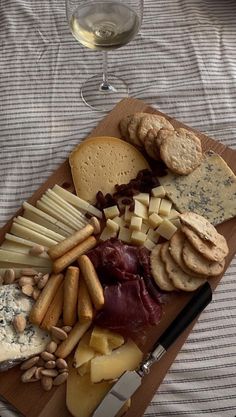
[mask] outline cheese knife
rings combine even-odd
[[[168,349],[177,339],[181,334],[205,308],[209,304],[212,299],[212,292],[210,284],[207,282],[200,287],[186,305],[163,333],[155,344],[152,351],[142,363],[137,371],[126,371],[117,381],[106,395],[94,412],[92,417],[105,417],[103,416],[115,417],[126,401],[131,397],[141,384],[143,376],[149,373],[152,365],[158,361],[165,354]]]

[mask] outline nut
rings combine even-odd
[[[53,385],[56,385],[57,386],[62,384],[67,380],[68,376],[68,372],[66,372],[59,374],[53,381]]]
[[[42,276],[39,280],[37,285],[38,287],[38,289],[40,289],[44,288],[47,283],[49,278],[49,274],[46,274]]]
[[[42,279],[43,273],[39,272],[41,273],[38,273],[38,274],[34,276],[34,280],[36,284],[37,284],[40,279],[41,277]]]
[[[64,369],[68,368],[68,364],[67,363],[64,359],[60,358],[59,357],[56,361],[56,365],[58,369]]]
[[[47,362],[47,361],[56,360],[55,354],[54,356],[52,353],[45,351],[41,353],[41,358]]]
[[[52,361],[47,361],[45,364],[45,368],[48,369],[54,369],[56,366],[56,362],[51,360]]]
[[[30,297],[32,296],[33,292],[34,289],[32,285],[28,284],[24,285],[23,285],[21,289],[23,294],[24,294]]]
[[[57,338],[58,339],[62,341],[66,339],[67,337],[67,333],[63,330],[55,326],[52,326],[51,328],[51,332],[52,336]]]
[[[35,269],[31,268],[25,268],[21,270],[21,275],[24,276],[33,276],[38,274],[38,273]]]
[[[52,387],[53,383],[53,381],[52,377],[44,376],[42,376],[41,381],[42,388],[46,391],[50,391]]]
[[[4,274],[4,283],[7,284],[12,284],[15,280],[15,270],[13,269],[7,269]]]
[[[33,357],[23,362],[20,367],[21,370],[26,370],[37,364],[39,359],[39,356],[34,356],[36,357]]]
[[[41,292],[38,288],[34,288],[32,296],[35,301],[37,300]]]
[[[45,369],[41,370],[41,375],[51,377],[56,377],[58,375],[58,371],[55,369]]]
[[[42,375],[41,374],[41,370],[45,369],[42,367],[38,367],[35,372],[35,379],[39,380],[40,378],[41,380]]]
[[[31,286],[35,285],[35,283],[33,277],[27,276],[21,276],[21,277],[18,282],[20,287],[22,287],[26,285],[31,285]]]
[[[62,329],[63,330],[67,333],[69,333],[72,329],[72,327],[70,326],[63,326]]]
[[[29,382],[29,380],[33,377],[35,372],[37,368],[38,367],[34,366],[30,368],[24,372],[21,376],[21,381],[24,383]]]
[[[37,245],[32,246],[29,251],[30,254],[36,256],[37,256],[41,255],[44,251],[44,246],[36,244]]]
[[[52,341],[47,344],[49,345],[47,345],[45,350],[50,353],[54,353],[56,351],[57,347],[57,343],[53,341]]]
[[[21,314],[18,314],[14,316],[13,321],[12,323],[17,333],[23,333],[25,329],[26,325],[26,321],[25,317]]]
[[[39,359],[37,363],[37,366],[40,367],[45,367],[45,362],[40,356]]]

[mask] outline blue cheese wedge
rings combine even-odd
[[[170,173],[166,176],[159,179],[165,190],[168,197],[174,204],[177,210],[181,212],[192,211],[203,216],[210,221],[213,225],[217,225],[227,220],[236,216],[236,177],[224,160],[217,154],[210,152],[205,157],[200,166],[187,176],[180,176]]]
[[[28,317],[34,301],[22,293],[17,284],[11,284],[9,285],[2,285],[0,288],[0,371],[6,370],[29,357],[42,352],[50,340],[50,336],[44,331],[28,322]],[[17,333],[12,324],[13,319],[15,315],[20,313],[25,316],[27,323],[26,327],[23,333]]]

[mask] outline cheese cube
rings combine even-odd
[[[121,227],[121,226],[125,226],[126,223],[123,217],[123,216],[117,216],[115,217],[111,220],[117,224],[117,225]]]
[[[157,244],[160,237],[160,236],[157,231],[151,228],[149,230],[148,229],[147,238],[156,244]]]
[[[133,215],[133,211],[130,211],[130,206],[126,206],[125,208],[125,212],[124,217],[125,222],[130,222]]]
[[[112,219],[117,216],[119,216],[120,213],[118,208],[115,204],[114,206],[106,208],[103,211],[106,219],[110,218],[111,219]]]
[[[166,216],[168,216],[170,213],[172,205],[172,202],[171,201],[166,199],[162,199],[160,204],[159,211],[159,215]]]
[[[171,219],[171,223],[175,225],[177,228],[178,230],[181,226],[181,223],[179,218],[175,218],[177,219]]]
[[[155,228],[161,224],[163,220],[157,213],[152,213],[149,217],[149,224],[154,228]]]
[[[157,232],[163,237],[168,240],[171,239],[171,238],[176,231],[177,231],[177,227],[171,222],[167,219],[164,219],[158,228],[157,227]]]
[[[149,224],[143,222],[141,228],[141,232],[145,233],[146,235],[148,231],[150,226],[149,225]]]
[[[150,205],[149,204],[149,194],[147,193],[139,193],[139,194],[133,197],[133,199],[138,201],[146,206]]]
[[[163,186],[160,186],[153,188],[151,191],[152,196],[154,197],[158,197],[162,198],[165,197],[166,193],[164,188]]]
[[[130,243],[131,237],[131,231],[129,229],[124,227],[120,227],[118,238],[119,239],[125,243]]]
[[[148,238],[147,238],[143,245],[149,250],[151,251],[156,245],[153,241]]]
[[[106,226],[110,229],[115,232],[119,232],[118,231],[120,227],[117,223],[110,219],[107,219]]]
[[[159,211],[160,204],[161,202],[161,198],[151,197],[148,212],[149,210],[149,214],[151,214],[155,212],[156,213],[160,212]]]
[[[169,215],[167,216],[169,220],[170,219],[177,219],[179,217],[180,213],[174,209],[171,209]]]
[[[140,202],[141,201],[135,200],[134,214],[137,216],[142,218],[143,219],[147,219],[148,217],[148,213],[147,206]]]
[[[117,236],[117,231],[115,231],[110,228],[106,226],[103,230],[101,234],[99,239],[102,241],[105,241],[109,239]]]
[[[135,230],[140,231],[142,226],[142,218],[136,216],[132,216],[130,224],[130,230]]]
[[[131,235],[131,241],[132,243],[137,245],[139,246],[143,245],[147,237],[146,234],[140,231],[133,231]]]

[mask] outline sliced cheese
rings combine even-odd
[[[128,228],[122,227],[120,227],[118,238],[119,239],[125,243],[130,243],[131,239],[131,232]]]
[[[99,238],[101,241],[105,241],[111,238],[112,238],[116,237],[118,232],[113,230],[109,227],[106,226],[103,230]]]
[[[137,216],[142,218],[143,219],[147,219],[148,217],[148,211],[147,206],[140,202],[141,201],[135,200],[134,213]]]
[[[100,328],[99,326],[95,326],[91,334],[91,337],[89,342],[89,346],[93,348],[95,351],[100,353],[101,354],[110,354],[112,350],[119,347],[124,344],[124,338],[123,336],[108,329]]]
[[[54,210],[55,214],[58,214],[62,217],[60,218],[66,217],[67,220],[70,220],[71,224],[78,228],[79,229],[84,227],[84,224],[79,220],[72,215],[68,211],[64,209],[60,206],[58,205],[47,196],[45,195],[43,195],[40,200],[42,202],[46,204]]]
[[[60,234],[61,235],[65,237],[67,237],[71,234],[73,234],[73,229],[70,234],[57,226],[49,222],[45,219],[28,210],[24,210],[23,217],[37,224],[47,228],[48,229]]]
[[[116,217],[117,216],[119,216],[120,212],[117,206],[118,205],[115,205],[104,209],[103,211],[106,219],[112,219]]]
[[[149,206],[148,210],[149,214],[156,213],[158,214],[160,206],[161,200],[161,198],[151,197]]]
[[[35,245],[35,242],[16,236],[12,234],[6,233],[5,238],[5,240],[12,242],[13,242],[24,245],[24,246],[28,246],[30,248]],[[43,245],[45,250],[46,252],[48,248],[48,247]]]
[[[40,234],[21,225],[14,222],[13,223],[10,232],[15,235],[24,239],[30,240],[35,243],[45,246],[49,248],[57,244],[57,242],[56,241],[49,238]]]
[[[139,194],[134,196],[133,199],[138,201],[142,203],[143,204],[148,207],[149,203],[149,200],[150,198],[148,193],[139,193]]]
[[[86,225],[88,222],[88,220],[84,214],[85,213],[83,213],[77,209],[72,205],[66,201],[61,197],[54,192],[53,190],[49,189],[48,189],[45,194],[47,196],[53,200],[57,205],[62,207],[62,208],[68,212],[73,216],[79,220]]]
[[[107,219],[106,226],[114,232],[118,232],[120,227],[118,224],[111,219]]]
[[[133,230],[140,231],[141,231],[142,223],[142,218],[136,216],[132,216],[130,224],[130,230],[135,231]]]
[[[33,206],[26,202],[23,203],[23,208],[29,212],[30,212],[49,222],[51,224],[58,227],[67,233],[67,235],[73,234],[73,233],[75,229],[72,228],[67,225],[63,222],[60,221],[53,216],[52,216],[36,207]],[[45,226],[44,224],[41,225]]]
[[[172,204],[172,202],[171,201],[166,199],[162,199],[160,204],[159,211],[159,215],[164,216],[169,216],[171,210]]]
[[[76,349],[74,354],[73,365],[76,369],[88,362],[94,357],[96,353],[93,347],[92,348],[89,344],[91,336],[91,331],[89,331],[82,337]]]
[[[33,243],[31,247],[24,245],[23,245],[20,243],[13,242],[6,240],[4,240],[4,241],[0,247],[0,248],[13,252],[21,253],[25,254],[29,254],[29,252],[32,246],[36,245],[34,244]],[[41,253],[43,254],[38,255],[38,256],[46,258],[49,258],[48,254],[45,252]]]
[[[59,213],[52,207],[47,204],[46,204],[40,200],[36,203],[37,208],[38,208],[48,214],[54,216],[57,220],[62,221],[64,221],[65,224],[73,229],[73,231],[77,231],[78,230],[78,226],[71,222],[71,220],[66,216],[60,213]]]
[[[29,254],[25,254],[14,252],[13,252],[0,248],[0,262],[11,263],[21,264],[25,265],[34,266],[51,267],[52,263],[50,259],[34,256]]]
[[[159,235],[161,236],[168,240],[171,239],[171,238],[176,231],[177,231],[177,227],[170,221],[168,219],[164,219],[160,225],[157,229],[157,233],[161,234]]]
[[[139,246],[143,245],[147,237],[148,236],[144,233],[143,232],[134,230],[131,235],[131,243],[132,243]]]
[[[53,186],[53,191],[59,195],[71,204],[81,210],[88,213],[101,219],[102,217],[102,212],[90,204],[86,201],[75,195],[64,189],[58,185]]]
[[[52,239],[56,241],[56,242],[60,242],[65,239],[65,237],[53,231],[48,229],[43,226],[37,224],[21,216],[19,216],[13,220],[16,222],[26,227]]]
[[[153,197],[157,197],[161,198],[165,197],[166,193],[165,189],[162,185],[157,187],[156,187],[151,190],[151,193]]]
[[[161,224],[163,220],[162,217],[161,217],[156,213],[152,213],[149,217],[149,224],[153,227],[151,228],[155,228]]]

